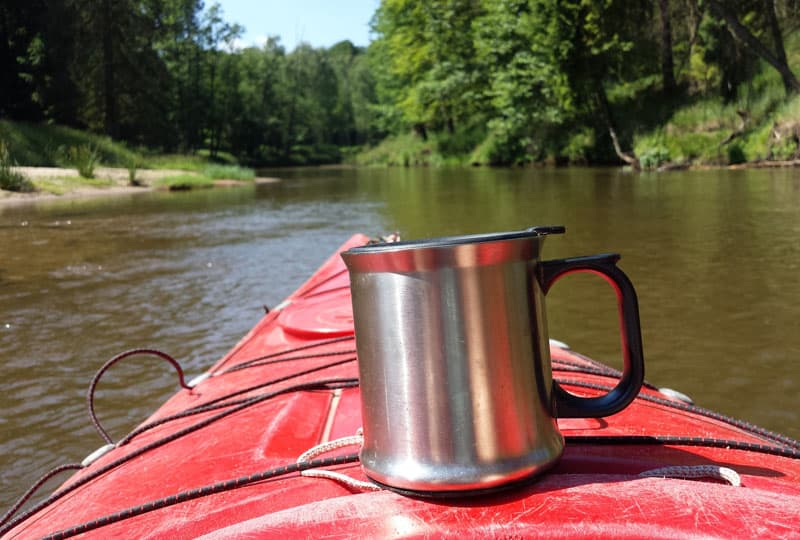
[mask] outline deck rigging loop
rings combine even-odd
[[[302,465],[307,464],[318,456],[337,449],[349,446],[361,446],[363,443],[363,431],[360,427],[355,435],[344,437],[319,444],[311,448],[299,456],[297,460],[297,465]],[[340,483],[350,488],[363,491],[381,491],[383,488],[371,482],[358,480],[340,472],[323,469],[305,469],[300,472],[301,476],[321,478],[326,478]]]
[[[359,461],[358,454],[350,454],[318,459],[302,463],[291,463],[253,474],[211,484],[181,492],[122,510],[54,533],[44,537],[43,540],[61,540],[154,511],[183,503],[189,501],[237,489],[268,480],[281,477],[310,468],[342,465]]]
[[[351,378],[329,378],[297,384],[251,397],[236,403],[227,409],[147,444],[113,461],[100,466],[60,488],[46,499],[40,502],[17,517],[13,517],[19,509],[44,482],[49,477],[70,467],[78,469],[82,468],[80,464],[70,464],[55,469],[30,489],[25,495],[0,521],[0,537],[16,526],[75,490],[125,463],[153,450],[201,429],[237,412],[280,395],[298,391],[321,390],[329,390],[335,388],[357,386],[359,380]],[[295,463],[274,470],[231,482],[224,483],[222,490],[233,489],[249,483],[310,468],[353,462],[358,460],[358,454],[344,456],[336,456],[299,464]],[[198,490],[192,490],[188,493],[186,500],[219,492],[217,484]],[[170,496],[164,505],[168,506],[181,501]],[[140,513],[156,509],[151,504]]]
[[[187,385],[184,379],[183,371],[179,363],[174,358],[167,354],[158,350],[141,348],[129,350],[121,353],[108,360],[98,371],[93,378],[87,392],[87,403],[90,419],[99,435],[104,439],[107,444],[114,444],[114,442],[102,426],[97,418],[94,408],[94,395],[96,387],[104,373],[115,364],[122,360],[131,356],[142,355],[149,355],[158,357],[170,363],[175,369],[178,375],[180,387],[191,391],[191,386]]]

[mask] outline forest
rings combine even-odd
[[[238,48],[241,25],[226,21],[220,7],[196,0],[14,0],[0,5],[0,121],[67,126],[104,135],[143,152],[227,154],[247,166],[354,162],[408,165],[564,163],[625,164],[637,168],[798,158],[800,135],[800,84],[792,68],[800,61],[800,0],[382,0],[372,19],[373,41],[366,48],[344,41],[325,49],[302,44],[290,52],[274,37],[260,47]]]

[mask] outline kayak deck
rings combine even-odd
[[[296,292],[265,316],[194,388],[177,392],[154,415],[111,450],[73,476],[47,500],[19,519],[5,537],[131,537],[142,538],[377,537],[585,537],[608,536],[632,538],[796,536],[800,513],[800,443],[696,407],[647,386],[628,408],[608,418],[557,420],[567,444],[562,458],[548,473],[497,493],[473,497],[430,499],[406,496],[389,490],[370,490],[335,479],[301,476],[296,463],[299,456],[318,445],[356,435],[362,423],[348,275],[337,252],[367,241],[361,235],[352,237]],[[615,385],[618,372],[560,346],[551,344],[554,378],[568,391],[587,396],[602,394]],[[368,481],[355,458],[357,443],[322,453],[325,466],[357,481]],[[732,469],[742,484],[735,488],[724,478]]]

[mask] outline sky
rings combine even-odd
[[[217,0],[223,11],[223,19],[229,23],[237,23],[244,27],[245,31],[238,45],[244,47],[254,45],[259,46],[263,44],[268,36],[280,36],[280,42],[288,51],[292,51],[300,42],[306,42],[315,47],[329,47],[338,42],[347,39],[359,46],[367,46],[370,40],[369,22],[381,0]],[[213,0],[207,0],[206,6],[213,5]]]

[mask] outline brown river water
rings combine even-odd
[[[116,353],[135,347],[154,347],[177,357],[190,377],[201,373],[227,351],[262,317],[263,305],[274,306],[301,284],[336,247],[356,232],[375,234],[397,230],[406,238],[520,229],[533,225],[565,224],[568,234],[546,239],[545,259],[617,251],[638,292],[648,381],[691,395],[697,404],[800,438],[800,170],[699,171],[638,175],[611,169],[364,169],[294,169],[264,172],[285,179],[277,184],[184,193],[148,193],[110,198],[55,200],[0,208],[0,512],[37,478],[55,465],[79,461],[103,444],[86,417],[85,393],[96,370]],[[618,367],[620,354],[615,298],[606,282],[589,275],[575,275],[560,281],[547,296],[550,334],[584,353]],[[115,440],[131,430],[178,388],[173,371],[157,360],[140,357],[113,367],[99,384],[96,404],[102,422]]]

